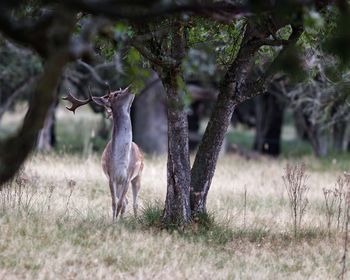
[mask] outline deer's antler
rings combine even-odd
[[[75,110],[79,107],[84,105],[87,104],[92,101],[92,96],[90,92],[89,93],[89,98],[86,100],[80,100],[76,98],[71,94],[70,90],[68,90],[68,94],[67,96],[62,98],[64,100],[70,101],[72,103],[71,106],[72,107],[66,107],[67,109],[71,111],[75,114]]]

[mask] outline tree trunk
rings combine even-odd
[[[254,33],[250,26],[248,25],[243,39],[242,46],[235,61],[228,70],[221,84],[219,96],[214,108],[197,153],[191,172],[191,205],[192,215],[196,215],[202,213],[206,213],[206,202],[207,196],[215,170],[216,165],[225,134],[230,123],[233,112],[240,99],[244,83],[246,82],[255,53],[260,48],[253,39]]]
[[[221,91],[213,112],[200,145],[192,168],[191,179],[191,208],[194,213],[192,214],[205,213],[206,211],[206,199],[213,175],[214,175],[216,164],[221,148],[225,134],[230,123],[231,117],[236,104],[230,99],[229,94],[230,89],[226,87],[225,91]]]
[[[333,132],[333,146],[335,151],[337,152],[341,152],[346,151],[346,137],[347,123],[344,121],[340,121],[334,125]]]
[[[17,133],[1,141],[0,142],[0,191],[4,182],[12,178],[32,150],[35,146],[38,136],[39,131],[43,126],[49,108],[55,99],[57,85],[64,69],[65,65],[72,59],[70,49],[71,35],[75,25],[75,14],[66,10],[60,12],[57,17],[53,20],[51,25],[45,34],[48,38],[48,42],[40,42],[36,48],[37,51],[42,51],[39,47],[43,47],[44,51],[46,46],[49,50],[46,54],[42,52],[46,59],[43,72],[40,76],[35,84],[35,88],[32,93],[32,98],[29,104],[29,108],[26,114],[22,125],[17,132]]]
[[[170,72],[162,79],[167,95],[168,136],[168,152],[167,175],[167,192],[163,217],[163,222],[166,224],[170,224],[181,225],[189,223],[191,216],[191,212],[189,199],[190,195],[190,166],[188,140],[188,131],[187,114],[184,108],[184,100],[178,89],[178,81],[179,73]]]
[[[109,121],[107,124],[106,119],[106,118],[104,114],[100,114],[101,116],[100,122],[99,126],[97,130],[96,136],[106,141],[110,139],[110,135],[111,129],[109,124],[111,123]]]
[[[314,148],[315,153],[317,157],[325,157],[328,155],[328,151],[329,135],[327,130],[321,129],[317,126],[314,129],[315,139],[316,145]]]
[[[251,67],[254,61],[254,57],[259,48],[264,44],[262,39],[269,37],[271,30],[278,29],[277,26],[270,26],[267,20],[263,25],[254,25],[248,22],[240,49],[235,60],[227,71],[221,84],[218,99],[213,111],[196,156],[191,173],[191,205],[192,215],[196,215],[202,213],[206,213],[206,202],[207,196],[215,170],[218,157],[224,137],[236,105],[261,93],[267,78],[277,71],[275,65],[278,65],[288,49],[283,48],[262,76],[251,82]],[[293,31],[289,39],[289,45],[296,43],[302,33],[300,26],[293,26]]]
[[[256,127],[256,134],[255,138],[254,149],[264,154],[267,154],[273,156],[278,156],[280,153],[280,144],[282,129],[284,109],[284,105],[274,94],[270,94],[266,94],[255,97],[256,105],[256,118],[257,122]]]
[[[310,140],[307,138],[309,137],[308,134],[307,129],[304,122],[305,122],[304,117],[300,110],[294,110],[293,115],[294,125],[298,138],[302,140],[306,141]]]
[[[184,25],[180,18],[173,18],[171,21],[172,26],[170,31],[168,44],[166,49],[162,49],[163,42],[164,38],[159,38],[151,44],[156,48],[151,48],[152,53],[149,57],[153,67],[157,72],[160,77],[166,93],[167,100],[168,136],[167,187],[165,206],[162,217],[162,222],[166,225],[182,226],[187,224],[191,221],[190,197],[190,166],[188,136],[188,129],[187,114],[185,110],[185,105],[184,92],[180,87],[183,83],[181,65],[183,59],[185,55],[185,45],[186,43]],[[155,58],[159,53],[163,53],[161,57]],[[170,63],[163,60],[166,56]]]
[[[137,143],[143,151],[149,154],[165,154],[167,150],[168,135],[167,134],[167,116],[165,91],[161,81],[156,73],[154,72],[151,78],[146,84],[145,89],[135,99],[132,109],[133,135],[135,143]]]
[[[56,110],[58,103],[58,99],[56,99],[50,107],[47,114],[44,124],[43,128],[40,130],[37,142],[37,150],[44,152],[50,151],[54,146],[56,142],[55,125],[56,120],[55,116]]]
[[[295,116],[297,116],[298,122],[299,124],[307,134],[307,139],[309,140],[313,150],[315,156],[319,157],[323,157],[327,156],[328,152],[328,144],[329,136],[326,130],[320,128],[319,125],[311,123],[308,118],[301,110],[302,109],[297,109],[295,112]]]
[[[200,116],[198,112],[198,107],[199,109],[202,105],[201,101],[197,101],[191,104],[191,111],[188,115],[187,117],[188,121],[189,135],[189,147],[190,151],[194,151],[197,147],[201,140],[201,137],[199,129],[200,129]]]
[[[22,126],[16,134],[0,142],[0,185],[8,180],[14,175],[34,147],[38,138],[38,134],[45,121],[49,107],[55,99],[56,88],[61,74],[65,65],[69,60],[68,52],[60,51],[46,62],[44,73],[42,75],[39,79],[32,98],[29,109],[24,119]]]

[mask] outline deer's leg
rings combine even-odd
[[[139,175],[132,180],[132,184],[133,202],[133,208],[135,217],[137,217],[138,203],[138,193],[140,189],[141,185],[141,176]]]
[[[125,195],[126,197],[128,183],[124,183],[126,184],[119,186],[119,191],[117,207],[116,213],[116,217],[118,217],[121,212],[121,215],[124,214],[126,206]]]
[[[128,200],[125,196],[121,211],[121,218],[123,216],[126,210],[126,208],[128,204]]]
[[[111,194],[112,202],[112,213],[113,221],[115,221],[116,215],[116,188],[115,183],[110,180],[109,183],[110,190]]]

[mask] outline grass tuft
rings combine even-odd
[[[142,210],[142,214],[139,220],[139,221],[143,227],[150,228],[161,228],[162,226],[161,220],[163,209],[163,205],[164,204],[159,201],[155,201],[154,203],[150,203],[146,204]]]

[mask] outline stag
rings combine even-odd
[[[144,166],[143,159],[143,155],[138,146],[132,142],[132,129],[130,115],[130,109],[135,95],[129,91],[129,87],[122,90],[111,92],[101,97],[97,97],[90,95],[87,100],[77,100],[68,90],[68,95],[62,99],[72,102],[71,107],[65,107],[74,113],[77,108],[90,102],[94,102],[99,105],[104,107],[112,118],[113,124],[112,137],[106,146],[102,155],[101,164],[104,172],[109,182],[112,201],[112,206],[113,222],[117,219],[119,215],[123,216],[128,202],[126,196],[130,182],[132,186],[134,215],[137,216],[138,203],[137,198],[141,185],[141,174]],[[118,202],[116,204],[116,198],[118,198]]]

